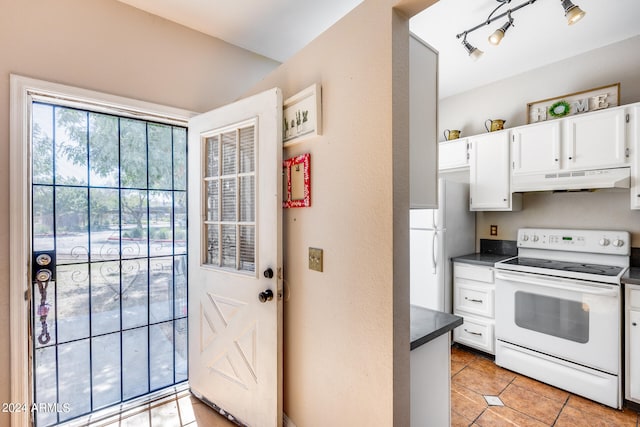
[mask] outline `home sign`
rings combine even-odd
[[[599,110],[619,105],[620,91],[620,82],[612,85],[591,89],[589,90],[547,99],[527,104],[527,123],[535,123],[587,112]]]

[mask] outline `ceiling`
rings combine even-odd
[[[499,3],[495,0],[441,0],[413,18],[410,23],[411,31],[439,51],[440,80],[440,98],[447,97],[640,34],[640,0],[574,0],[587,14],[584,19],[572,26],[567,26],[559,0],[540,0],[513,13],[514,25],[507,33],[499,46],[491,46],[486,39],[505,19],[493,23],[469,34],[466,40],[486,53],[476,62],[471,61],[456,35],[486,20],[488,15]],[[362,0],[248,0],[239,1],[218,0],[118,0],[130,5],[278,61],[283,62],[359,4]],[[496,14],[526,2],[528,0],[511,0],[510,4],[505,6]]]

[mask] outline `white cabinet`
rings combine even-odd
[[[447,171],[468,168],[469,166],[468,138],[457,139],[439,143],[438,155],[439,157],[439,163],[438,167],[440,171]]]
[[[455,329],[453,336],[455,341],[491,354],[495,354],[495,338],[494,334],[495,326],[495,311],[494,304],[495,298],[494,271],[493,267],[467,264],[456,262],[453,267],[454,271],[453,287],[454,297],[454,314],[464,318],[463,325]]]
[[[527,126],[518,127],[511,130],[512,134],[512,148],[513,158],[512,163],[513,175],[545,172],[558,170],[560,167],[560,161],[561,157],[560,150],[560,142],[561,134],[560,121],[555,121],[539,123]]]
[[[599,169],[628,166],[629,162],[626,133],[626,109],[622,107],[574,116],[563,119],[563,132],[562,136],[563,148],[563,169],[572,170]]]
[[[626,382],[625,399],[640,403],[640,286],[626,285],[626,289]]]
[[[437,167],[438,151],[437,136],[437,102],[438,98],[437,89],[437,66],[438,54],[425,43],[411,35],[410,40],[410,155],[410,208],[437,208]]]
[[[632,159],[631,170],[631,185],[630,189],[631,209],[640,209],[640,104],[636,104],[627,108],[627,112],[629,119],[629,133],[630,147]]]
[[[502,211],[521,210],[521,195],[511,193],[510,155],[510,133],[505,130],[469,137],[470,167],[470,209],[476,211],[489,210]]]

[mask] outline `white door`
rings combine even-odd
[[[189,337],[189,383],[193,393],[231,419],[250,426],[280,426],[282,422],[282,196],[282,95],[280,89],[273,89],[193,118],[189,124]]]
[[[510,154],[509,133],[505,131],[470,137],[470,206],[470,210],[509,210],[511,205],[510,182]]]
[[[630,383],[629,387],[630,393],[628,397],[636,400],[640,400],[640,311],[630,310],[629,313],[630,322],[629,337],[629,374],[628,379]]]

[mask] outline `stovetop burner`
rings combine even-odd
[[[541,268],[562,271],[566,271],[578,273],[592,274],[606,276],[616,276],[622,272],[623,267],[607,265],[593,264],[587,264],[554,260],[535,258],[521,257],[518,257],[507,260],[501,262],[505,264],[515,265],[528,267]]]

